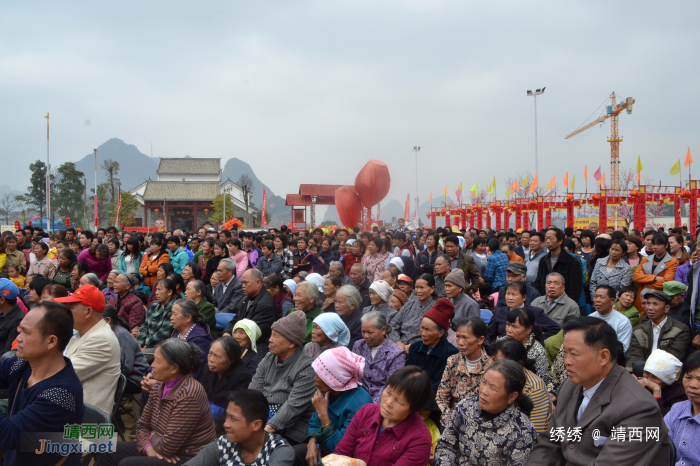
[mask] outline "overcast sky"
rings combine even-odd
[[[297,191],[299,183],[352,184],[359,169],[371,158],[388,163],[393,184],[387,199],[403,199],[415,190],[414,145],[419,145],[419,194],[422,201],[448,187],[451,196],[458,184],[486,186],[495,174],[502,197],[507,177],[535,168],[534,103],[525,90],[546,86],[546,93],[538,99],[540,181],[545,183],[555,174],[559,183],[567,170],[582,189],[584,164],[591,175],[600,164],[609,178],[609,122],[567,140],[563,138],[587,120],[612,92],[637,99],[633,114],[620,116],[622,167],[633,167],[640,154],[647,176],[666,184],[679,181],[667,172],[690,146],[700,162],[700,134],[698,130],[700,30],[697,26],[699,2],[583,1],[553,2],[521,1],[255,1],[165,1],[63,2],[4,2],[0,7],[0,146],[4,166],[17,171],[0,182],[21,190],[28,185],[28,163],[45,156],[45,112],[51,112],[51,164],[78,160],[111,137],[118,137],[149,155],[152,142],[155,156],[238,157],[248,162],[261,180],[281,195]]]

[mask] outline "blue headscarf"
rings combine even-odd
[[[313,323],[317,324],[329,339],[343,346],[347,346],[350,341],[350,334],[349,330],[338,314],[332,312],[329,312],[318,315],[313,321]]]

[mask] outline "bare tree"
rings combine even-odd
[[[115,186],[120,180],[117,178],[120,168],[119,162],[109,159],[104,161],[101,168],[105,171],[109,179],[108,183],[109,183],[111,190],[111,201],[113,205],[115,201],[117,192]]]
[[[253,193],[253,182],[251,178],[246,174],[242,174],[236,183],[240,187],[242,191],[245,205],[246,215],[246,226],[250,227],[249,200],[250,195]]]
[[[24,195],[18,195],[14,198],[17,203],[18,208],[19,208],[22,213],[21,219],[22,221],[26,221],[27,215],[27,205],[28,201]]]
[[[17,197],[11,193],[4,193],[0,198],[0,215],[4,216],[6,225],[10,225],[10,217],[13,211],[19,205],[19,201],[15,198]]]

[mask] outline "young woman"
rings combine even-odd
[[[143,278],[145,284],[148,288],[152,288],[158,280],[157,276],[158,270],[161,264],[170,262],[170,258],[167,252],[164,251],[165,248],[162,239],[155,237],[151,239],[149,250],[142,256],[139,268],[139,272]]]
[[[155,288],[159,280],[167,279],[170,274],[174,273],[174,269],[170,263],[164,263],[159,264],[156,274],[156,281],[151,290],[148,301],[148,306],[156,300]],[[175,282],[176,287],[176,291],[173,295],[173,297],[178,298],[179,293],[177,290],[177,283]]]
[[[595,235],[589,230],[583,230],[581,233],[580,240],[582,245],[578,251],[577,249],[577,254],[581,256],[584,260],[588,260],[588,259],[594,248]]]
[[[356,263],[361,263],[365,248],[363,241],[350,239],[346,243],[346,250],[349,243],[351,251],[344,256],[340,261],[343,265],[345,271],[345,275],[349,276],[351,267]]]
[[[212,304],[213,300],[202,280],[192,280],[186,284],[184,293],[186,298],[191,300],[196,303],[200,313],[204,316],[213,338],[217,338],[218,334],[216,331],[215,306]]]
[[[207,262],[204,271],[204,277],[202,281],[206,284],[210,282],[212,276],[215,272],[221,259],[229,257],[229,251],[225,244],[220,241],[216,241],[213,246],[212,251],[212,255]]]
[[[291,279],[293,277],[294,265],[294,259],[293,255],[288,248],[288,239],[286,235],[278,235],[273,242],[275,249],[275,254],[282,258],[283,266],[282,272],[280,273],[280,277],[283,280]]]
[[[639,253],[643,247],[642,241],[638,237],[634,236],[629,236],[625,239],[627,246],[627,261],[632,269],[640,263],[642,257]],[[634,272],[635,269],[631,271]]]
[[[392,251],[393,251],[393,245],[391,240],[389,237],[385,237],[381,239],[382,241],[382,247],[380,253],[384,260],[385,266],[385,270],[388,270],[390,265],[391,259],[393,259],[395,256]]]
[[[597,260],[589,281],[589,288],[591,295],[591,301],[593,301],[593,297],[598,286],[603,285],[608,285],[614,288],[617,294],[621,288],[632,284],[632,271],[630,265],[622,259],[627,252],[627,243],[622,240],[613,240],[609,248],[608,256]]]
[[[416,366],[407,366],[395,371],[388,380],[379,404],[369,403],[360,408],[353,417],[343,437],[334,450],[335,454],[363,460],[368,466],[421,465],[428,464],[432,448],[431,436],[418,413],[426,404],[432,393],[429,376]]]
[[[236,277],[240,278],[248,267],[248,258],[246,252],[242,249],[242,245],[239,239],[233,238],[228,241],[229,254],[236,262]]]
[[[526,378],[524,371],[516,362],[507,360],[493,363],[484,374],[479,390],[479,396],[470,398],[456,407],[438,443],[435,454],[435,466],[448,466],[460,464],[482,464],[505,465],[525,464],[529,455],[537,440],[537,434],[528,416],[532,408],[532,402],[524,393]]]
[[[51,260],[46,256],[49,251],[49,248],[47,244],[43,242],[37,242],[32,246],[32,250],[34,257],[28,269],[27,273],[30,274],[44,275],[44,272],[48,264]]]
[[[64,248],[59,254],[57,258],[49,263],[44,271],[44,275],[51,280],[55,284],[63,285],[66,289],[76,289],[78,285],[78,282],[72,283],[71,278],[71,264],[77,260],[75,254],[70,248]]]
[[[408,301],[398,313],[392,318],[391,322],[393,329],[390,338],[407,353],[411,344],[420,340],[420,331],[423,315],[431,309],[436,302],[435,289],[435,280],[433,276],[428,274],[423,274],[416,281],[415,291],[417,299]]]
[[[80,286],[80,282],[82,278],[85,274],[89,273],[89,268],[87,263],[82,261],[77,260],[71,264],[71,269],[70,280],[71,284],[75,284],[75,286],[71,288],[72,292]]]
[[[284,289],[284,285],[282,280],[277,274],[272,274],[264,279],[264,285],[266,289],[274,299],[279,316],[284,317],[294,308],[294,303],[292,297],[288,296]]]
[[[669,247],[668,251],[671,256],[678,261],[680,267],[689,261],[689,254],[685,248],[684,243],[683,236],[679,233],[671,233],[668,238]]]
[[[331,261],[332,262],[338,259],[332,251],[332,245],[330,239],[326,238],[321,240],[319,258],[324,266],[324,274],[328,273]]]
[[[123,254],[119,258],[119,269],[121,273],[132,274],[139,273],[139,270],[143,254],[140,249],[140,244],[136,236],[132,236],[126,241]]]
[[[368,252],[362,256],[361,263],[367,268],[367,276],[369,280],[373,282],[381,279],[383,273],[385,268],[385,264],[383,256],[379,254],[382,247],[382,241],[378,238],[371,238],[367,244]]]
[[[435,233],[428,233],[425,240],[425,249],[418,253],[416,259],[416,266],[420,274],[421,273],[427,273],[432,274],[434,263],[438,255],[438,248],[439,236]]]
[[[519,308],[515,308],[508,313],[506,327],[506,338],[512,338],[522,343],[527,351],[528,359],[533,362],[535,369],[535,373],[546,383],[551,392],[554,390],[549,374],[548,360],[543,345],[543,335],[542,331],[536,324],[534,313],[529,309]],[[508,288],[507,293],[513,291],[515,288]]]

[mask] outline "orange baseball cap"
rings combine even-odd
[[[59,298],[55,298],[55,301],[61,303],[70,303],[79,302],[90,307],[101,314],[106,306],[106,300],[103,293],[93,285],[87,284],[89,285],[84,285],[78,288],[71,296]]]

